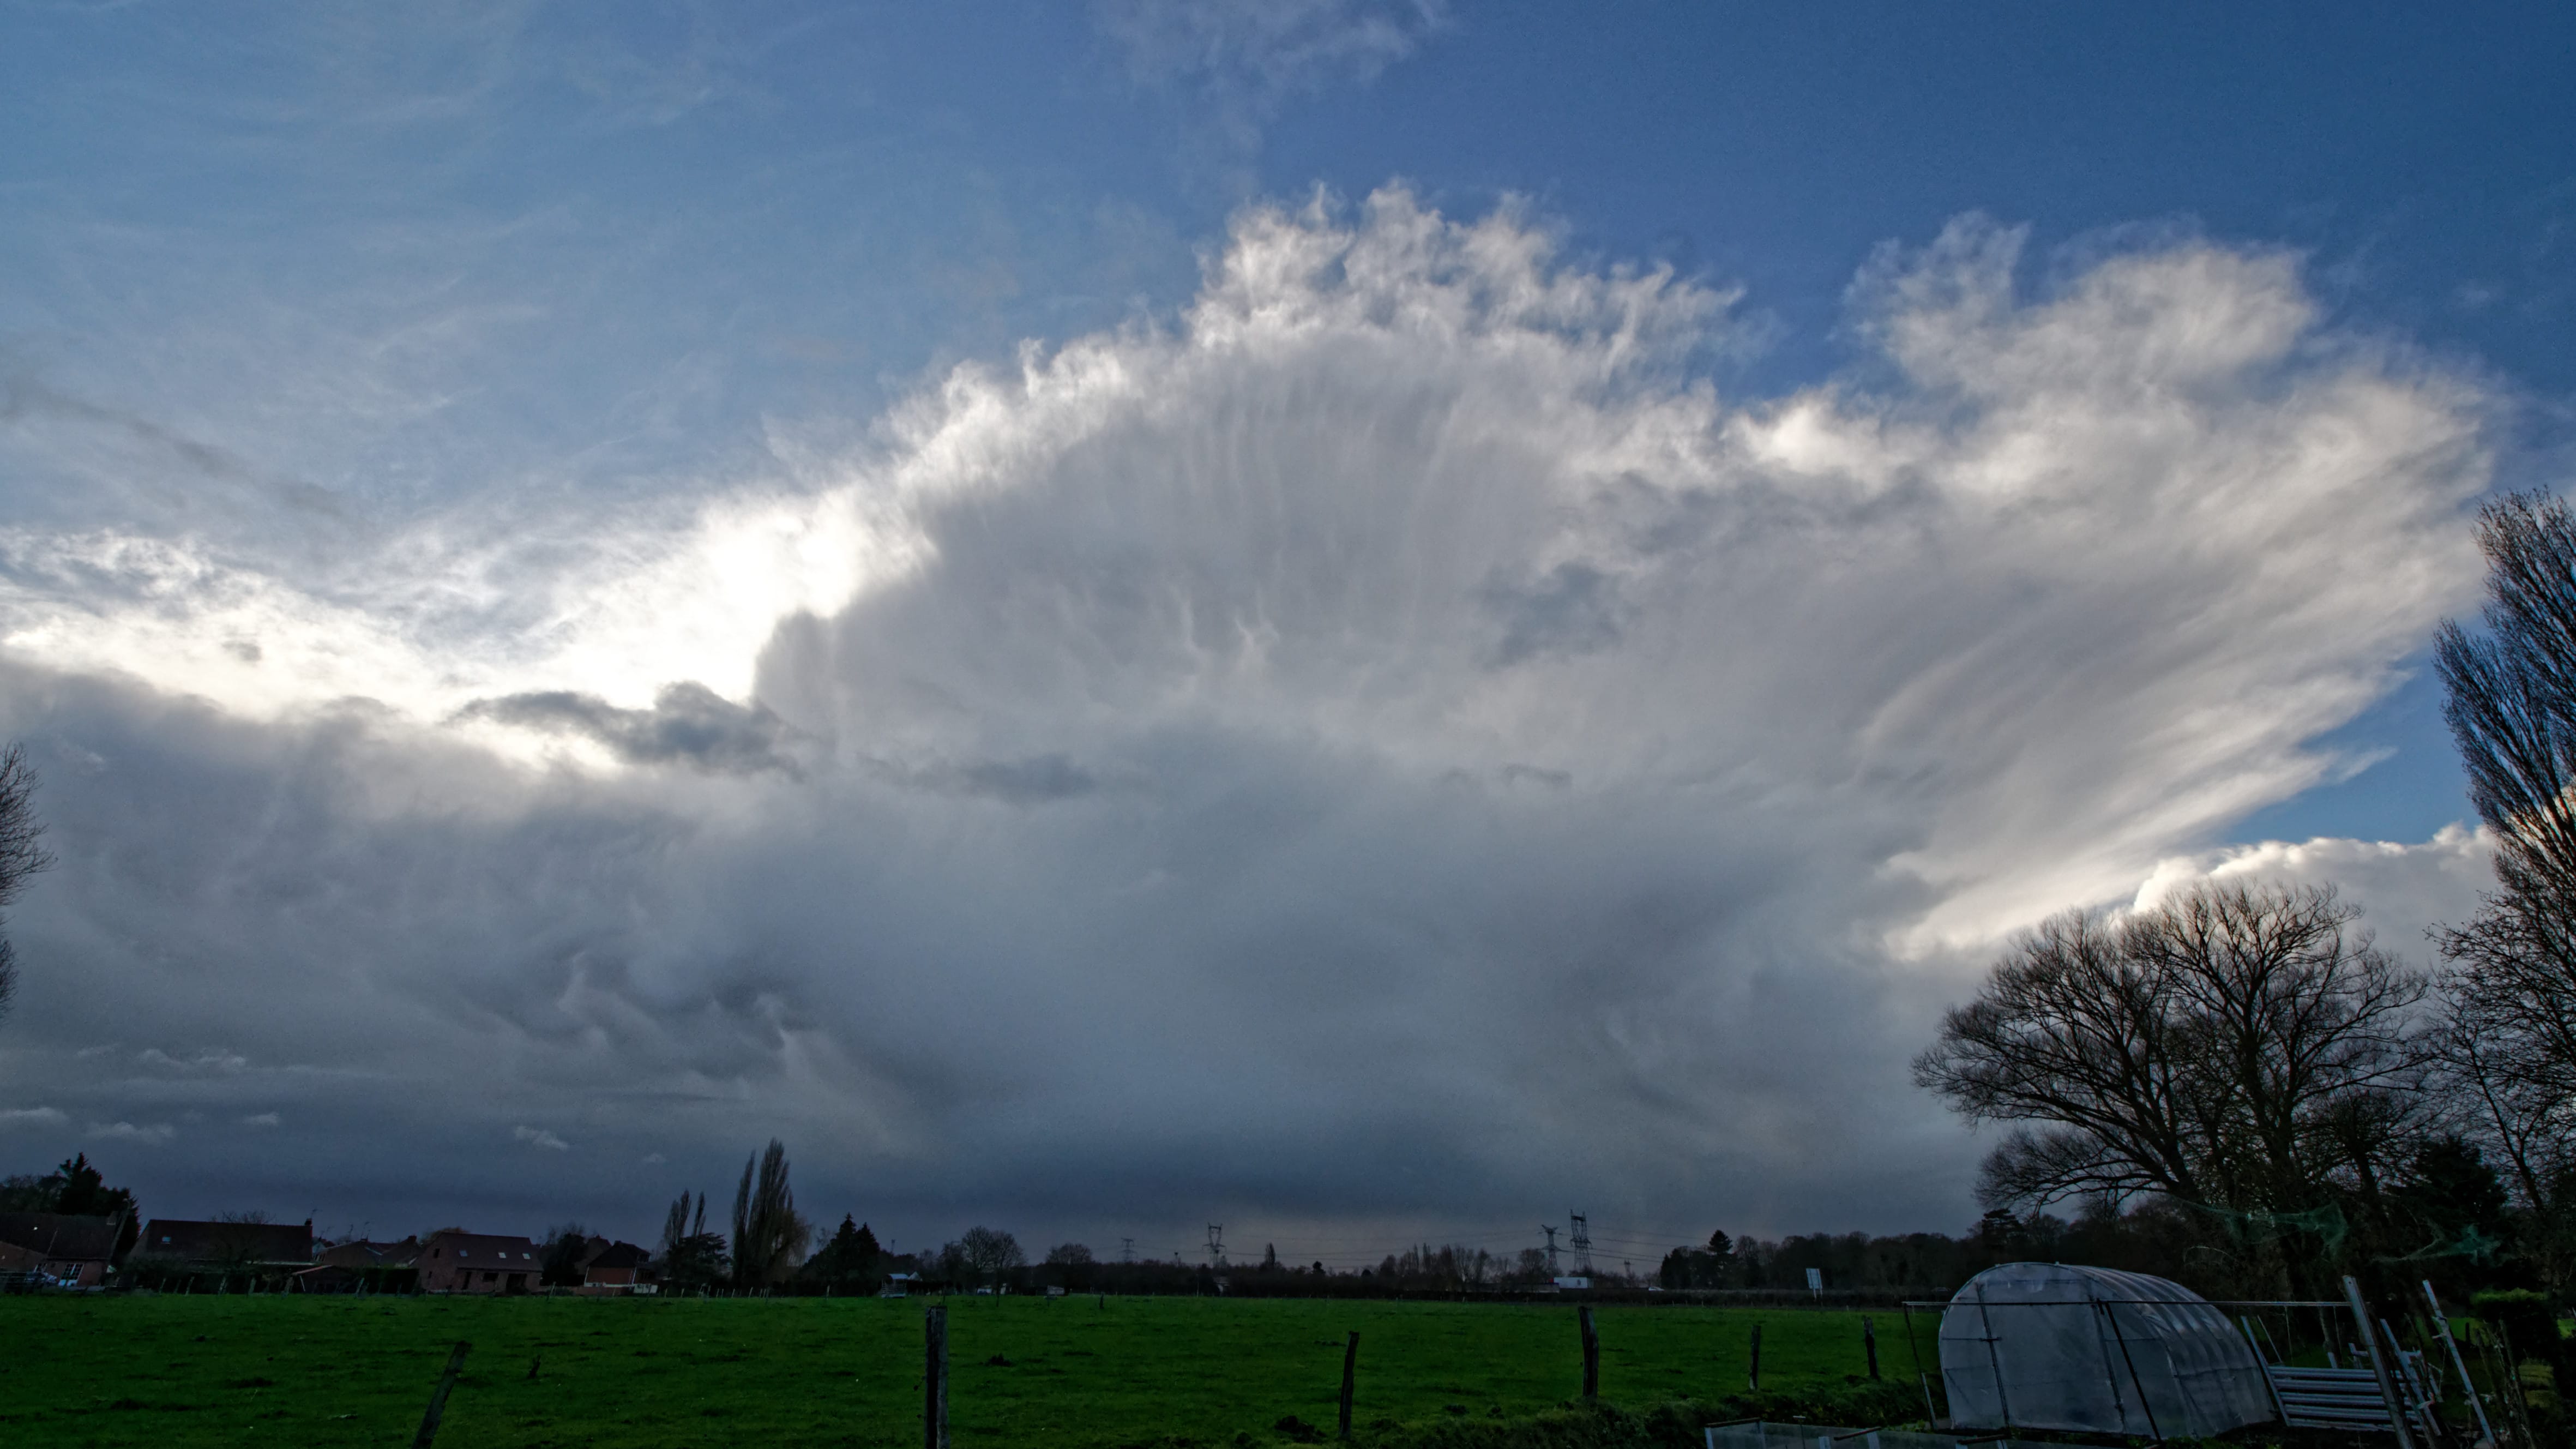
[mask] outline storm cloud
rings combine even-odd
[[[0,534],[0,729],[31,742],[62,861],[17,915],[26,968],[0,1133],[70,1147],[88,1126],[173,1210],[244,1203],[338,1215],[584,1215],[628,1229],[771,1134],[796,1150],[802,1199],[933,1236],[980,1215],[1038,1237],[1227,1219],[1294,1243],[1376,1228],[1465,1229],[1589,1206],[1597,1223],[1955,1227],[1975,1147],[1903,1082],[1933,1014],[2009,930],[2192,869],[2216,830],[2337,770],[2317,738],[2368,706],[2478,581],[2461,511],[2487,484],[2480,387],[2389,344],[2334,331],[2289,255],[2189,239],[2097,254],[2035,287],[2017,230],[1974,218],[1878,258],[1853,285],[1851,330],[1870,349],[1845,378],[1782,398],[1724,398],[1694,363],[1729,337],[1731,298],[1659,270],[1562,262],[1546,225],[1512,209],[1458,222],[1391,188],[1360,203],[1248,208],[1183,311],[942,374],[851,445],[782,441],[768,474],[690,512],[606,528],[579,512],[405,524],[328,573],[172,529]]]

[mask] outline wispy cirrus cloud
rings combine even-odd
[[[1265,100],[1333,84],[1366,82],[1412,54],[1449,20],[1443,0],[1095,0],[1094,12],[1098,25],[1124,48],[1130,68],[1140,80],[1245,86]]]
[[[1290,99],[1342,85],[1365,85],[1413,54],[1451,23],[1446,0],[1094,0],[1093,13],[1097,28],[1121,50],[1131,78],[1142,85],[1180,89],[1203,107],[1212,129],[1206,137],[1233,149],[1238,160],[1257,148],[1263,128]]]

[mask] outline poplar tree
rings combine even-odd
[[[814,1237],[811,1225],[796,1212],[789,1183],[789,1164],[782,1141],[773,1138],[764,1150],[747,1160],[734,1203],[732,1221],[732,1254],[736,1286],[757,1287],[776,1282],[801,1262]]]
[[[2576,1105],[2576,518],[2562,499],[2515,493],[2482,508],[2478,536],[2489,567],[2481,633],[2446,621],[2437,642],[2436,665],[2446,690],[2445,715],[2469,780],[2471,800],[2495,844],[2496,888],[2470,922],[2437,932],[2441,953],[2457,967],[2449,984],[2448,1058],[2518,1196],[2532,1213],[2534,1254],[2553,1283],[2576,1277],[2576,1141],[2567,1125]]]

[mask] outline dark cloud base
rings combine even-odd
[[[928,1235],[972,1217],[1012,1221],[1031,1234],[1153,1230],[1218,1212],[1308,1233],[1320,1222],[1475,1225],[1588,1202],[1606,1217],[1890,1225],[1956,1217],[1958,1148],[1903,1087],[1884,985],[1863,961],[1798,940],[1779,861],[1722,840],[1750,817],[1742,801],[1589,800],[1508,782],[1375,778],[1280,742],[1201,734],[1116,763],[1132,793],[927,791],[865,770],[772,782],[711,820],[686,765],[611,781],[514,770],[357,708],[260,728],[137,688],[7,668],[3,728],[32,742],[62,863],[21,912],[27,995],[0,1057],[8,1101],[66,1113],[59,1128],[14,1127],[0,1143],[27,1160],[93,1146],[167,1212],[243,1207],[399,1225],[577,1216],[639,1232],[657,1200],[729,1179],[732,1155],[775,1133],[793,1144],[810,1200]],[[1847,1164],[1898,1153],[1921,1175],[1856,1202]],[[1587,814],[1619,819],[1623,854],[1606,858]],[[515,1139],[521,1125],[560,1136],[560,1153]],[[101,1138],[120,1121],[168,1141]]]

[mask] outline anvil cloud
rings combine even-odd
[[[28,981],[1,1065],[13,1138],[123,1137],[130,1171],[195,1195],[335,1216],[584,1214],[628,1229],[771,1134],[789,1139],[811,1206],[941,1235],[976,1215],[1037,1237],[1215,1220],[1274,1223],[1284,1251],[1341,1223],[1471,1227],[1590,1205],[1598,1222],[1952,1226],[1975,1151],[1902,1077],[1938,1006],[2020,924],[2204,868],[2214,831],[2349,765],[2312,742],[2392,689],[2402,662],[2478,587],[2463,511],[2488,483],[2481,386],[2325,319],[2294,255],[2170,237],[2034,267],[2016,230],[1976,218],[1872,261],[1849,297],[1860,364],[1790,397],[1723,397],[1704,363],[1734,344],[1733,297],[1652,268],[1572,260],[1521,210],[1459,221],[1392,187],[1358,203],[1246,208],[1185,309],[937,376],[854,442],[781,425],[769,460],[684,507],[417,515],[329,551],[143,517],[112,528],[0,530],[0,730],[32,743],[62,860],[16,919]],[[2408,910],[2474,889],[2467,838],[2425,849]]]

